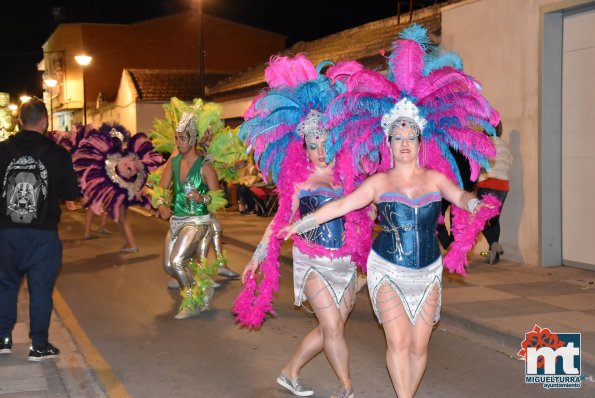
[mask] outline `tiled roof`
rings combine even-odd
[[[135,86],[138,96],[138,101],[168,101],[174,96],[184,101],[190,101],[199,96],[200,86],[200,75],[198,70],[172,70],[138,69],[127,69],[128,72]],[[207,71],[205,75],[205,86],[216,84],[220,80],[229,76],[229,73],[215,73]]]
[[[408,16],[401,15],[401,24],[397,23],[397,16],[373,22],[347,30],[310,42],[300,42],[282,52],[281,54],[290,54],[305,53],[315,65],[324,60],[331,60],[335,62],[352,59],[358,60],[368,67],[375,68],[379,63],[379,51],[384,50],[388,51],[398,32],[410,25]],[[260,87],[264,82],[264,70],[267,64],[261,64],[248,70],[225,79],[212,86],[208,86],[206,91],[209,96],[223,95],[238,90]],[[430,33],[441,27],[440,5],[414,12],[412,23],[415,22],[425,26]]]

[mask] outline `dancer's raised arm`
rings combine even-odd
[[[314,228],[326,222],[343,216],[349,212],[363,208],[373,202],[375,195],[378,179],[375,175],[366,180],[352,193],[338,200],[329,203],[295,223],[287,226],[279,231],[277,238],[286,240],[296,233],[302,233]]]

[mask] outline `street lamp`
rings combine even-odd
[[[50,78],[46,78],[48,79],[44,79],[44,83],[48,88],[50,100],[50,130],[48,131],[53,131],[53,105],[52,88],[56,86],[58,82],[56,79]]]
[[[199,96],[203,101],[205,95],[204,72],[204,51],[203,32],[202,9],[202,4],[203,0],[196,0],[196,6],[197,18],[199,26],[198,30],[199,52],[199,73],[200,78],[199,89]]]
[[[26,95],[21,95],[19,98],[22,104],[23,103],[28,102],[31,98],[30,96]]]
[[[83,89],[83,125],[86,126],[86,114],[87,110],[86,105],[86,99],[85,80],[84,71],[85,67],[89,65],[92,61],[92,57],[87,55],[78,55],[74,57],[76,61],[83,69],[82,73]]]

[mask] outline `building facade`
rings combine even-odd
[[[282,50],[286,44],[284,36],[205,14],[199,19],[196,13],[186,12],[127,25],[99,24],[60,24],[43,45],[44,58],[40,65],[45,77],[57,79],[57,85],[46,92],[51,93],[55,129],[68,129],[76,122],[83,122],[82,111],[86,102],[89,117],[98,102],[115,102],[124,69],[147,69],[194,70],[200,73],[199,46],[199,21],[202,22],[205,76],[218,76],[235,73],[266,60],[270,54]],[[79,54],[85,54],[94,57],[87,67],[80,66],[73,57]]]

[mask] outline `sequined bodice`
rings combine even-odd
[[[173,212],[175,216],[201,216],[209,214],[207,206],[199,202],[192,201],[186,197],[186,189],[196,189],[202,195],[206,194],[209,190],[208,186],[203,180],[201,170],[204,160],[201,156],[198,158],[191,167],[184,181],[180,181],[180,165],[182,155],[178,154],[172,160],[173,194],[174,207]]]
[[[315,229],[302,236],[302,238],[327,248],[339,248],[342,246],[344,237],[344,222],[343,218],[338,218],[320,225]],[[320,187],[313,190],[302,190],[299,194],[299,209],[302,217],[316,210],[328,202],[341,198],[343,193],[341,188],[334,190],[330,188],[324,188]]]
[[[435,233],[441,208],[441,196],[439,192],[432,192],[411,200],[400,193],[386,193],[382,195],[377,205],[381,224],[381,231],[373,243],[373,250],[379,255],[393,264],[410,268],[422,268],[434,262],[440,255],[438,240]]]

